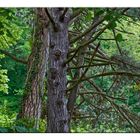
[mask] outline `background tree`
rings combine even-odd
[[[35,121],[34,124],[35,126],[33,127],[38,128],[40,116],[41,116],[42,102],[42,101],[44,94],[44,87],[45,83],[44,83],[46,71],[46,67],[48,55],[48,31],[47,27],[48,21],[47,19],[43,8],[38,8],[36,9],[35,10],[35,23],[33,39],[33,44],[31,53],[28,59],[28,65],[27,76],[26,81],[24,94],[22,104],[23,102],[21,112],[19,113],[19,117],[20,119],[23,118],[30,120],[30,119]]]

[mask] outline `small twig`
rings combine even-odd
[[[113,87],[117,81],[118,80],[118,76],[117,75],[114,81],[113,81],[107,92],[108,94],[110,91]]]
[[[135,35],[135,33],[129,32],[125,30],[122,28],[122,30],[115,28],[114,30],[121,32],[126,34]]]
[[[118,49],[121,56],[122,55],[123,55],[119,44],[116,38],[116,33],[114,29],[112,30],[113,32],[114,38]]]

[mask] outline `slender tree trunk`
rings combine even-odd
[[[50,37],[49,56],[48,63],[48,90],[48,99],[47,110],[48,112],[47,117],[48,115],[47,121],[48,125],[47,128],[47,132],[69,132],[68,120],[67,101],[65,97],[66,91],[66,72],[67,70],[66,65],[63,65],[65,60],[67,59],[68,49],[69,49],[68,30],[68,23],[69,17],[68,12],[64,11],[67,9],[63,8],[50,8],[52,9],[47,9],[48,17],[50,17],[50,19],[51,23],[49,27]],[[65,14],[64,16],[64,12],[66,12]]]
[[[29,55],[28,64],[28,69],[25,88],[24,94],[21,111],[20,110],[19,117],[20,119],[25,118],[35,119],[34,120],[35,122],[34,127],[37,128],[38,126],[38,122],[41,115],[41,112],[42,98],[44,94],[44,82],[46,71],[46,67],[48,55],[48,39],[47,22],[47,18],[45,12],[43,8],[37,8],[36,11],[36,24],[34,38],[32,50],[30,57]]]

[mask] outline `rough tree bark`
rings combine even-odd
[[[20,112],[18,116],[19,119],[28,118],[33,119],[35,123],[34,126],[36,129],[38,126],[38,122],[41,115],[42,97],[44,94],[44,82],[46,71],[46,67],[48,55],[48,34],[47,27],[48,21],[47,17],[43,8],[37,8],[36,11],[36,21],[34,37],[32,49],[31,54],[29,57],[28,62],[28,66],[26,82],[23,100],[22,103],[22,107]]]
[[[66,73],[67,69],[65,64],[64,66],[64,63],[67,58],[68,51],[69,47],[68,30],[69,13],[68,9],[64,8],[53,8],[49,9],[46,9],[46,12],[49,18],[50,18],[51,24],[49,25],[50,39],[48,66],[48,86],[47,84],[48,90],[48,94],[47,113],[47,121],[48,125],[47,128],[47,132],[56,132],[54,133],[61,132],[69,132],[68,119],[67,102],[65,97],[66,91]]]

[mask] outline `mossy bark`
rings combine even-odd
[[[46,72],[46,68],[48,55],[48,32],[47,25],[48,21],[43,8],[37,8],[36,11],[36,26],[35,28],[34,39],[31,54],[29,57],[28,62],[28,68],[26,82],[24,94],[22,103],[22,107],[20,112],[18,116],[19,116],[20,119],[28,118],[33,119],[35,123],[34,126],[36,129],[38,126],[38,122],[40,118],[41,114],[42,100],[42,98],[44,94],[44,81]]]

